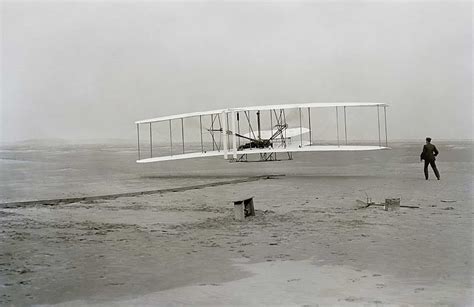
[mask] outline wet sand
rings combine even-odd
[[[472,304],[473,257],[472,162],[470,158],[459,159],[458,152],[450,146],[439,150],[445,155],[438,162],[442,177],[441,181],[423,179],[421,164],[416,163],[417,147],[400,147],[390,153],[388,161],[381,161],[377,153],[353,156],[356,163],[335,167],[338,162],[327,158],[327,163],[303,156],[294,161],[259,164],[231,167],[229,178],[258,173],[287,173],[284,177],[148,195],[50,205],[37,205],[0,209],[1,234],[0,249],[0,305],[57,304],[71,306],[88,304],[129,306],[134,305],[312,305],[319,304],[444,305],[467,306]],[[379,207],[359,208],[355,199],[365,200],[366,194],[379,203],[386,198],[400,197],[403,205],[419,205],[419,209],[402,208],[397,211],[385,211]],[[233,220],[233,209],[229,201],[248,196],[255,196],[256,215],[241,222]],[[228,166],[217,162],[215,168]]]

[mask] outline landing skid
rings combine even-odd
[[[259,154],[259,159],[257,160],[249,160],[248,158],[248,154],[245,154],[239,155],[237,159],[230,160],[228,161],[235,162],[263,162],[276,161],[289,160],[293,160],[293,154],[290,152],[283,154],[288,157],[284,159],[278,158],[277,157],[277,153],[275,152],[273,153],[263,153]]]

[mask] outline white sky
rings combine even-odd
[[[0,141],[7,142],[40,138],[65,138],[75,140],[105,138],[135,138],[135,120],[180,113],[252,105],[310,102],[364,101],[389,103],[389,138],[394,139],[424,139],[428,134],[435,139],[472,139],[472,2],[414,2],[410,1],[384,2],[324,2],[320,1],[292,2],[204,2],[32,1],[1,1],[1,72]]]

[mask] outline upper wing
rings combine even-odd
[[[290,104],[270,105],[254,106],[222,109],[200,112],[185,113],[181,114],[167,116],[148,119],[136,121],[135,124],[142,124],[149,123],[172,120],[191,117],[202,116],[216,114],[236,112],[249,111],[258,111],[271,110],[307,108],[320,108],[343,107],[366,107],[381,106],[388,107],[388,105],[383,103],[363,102],[341,102],[337,103],[310,103]]]
[[[221,110],[216,110],[200,112],[186,113],[155,118],[136,121],[135,124],[141,124],[159,122],[186,118],[203,116],[210,115],[221,114],[225,112],[228,112],[228,109],[219,109]]]

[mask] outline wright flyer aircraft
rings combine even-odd
[[[260,161],[273,161],[293,158],[293,153],[302,152],[330,152],[379,150],[388,149],[387,126],[387,104],[366,102],[362,103],[312,103],[256,106],[215,110],[174,115],[136,121],[137,135],[138,163],[146,163],[185,159],[221,156],[225,159],[235,162]],[[362,119],[362,125],[358,131],[370,132],[372,143],[348,138],[348,114],[358,109],[365,109],[369,118]],[[319,139],[318,135],[323,133],[332,137],[332,142]],[[329,118],[332,122],[328,130],[328,124],[323,125]]]

